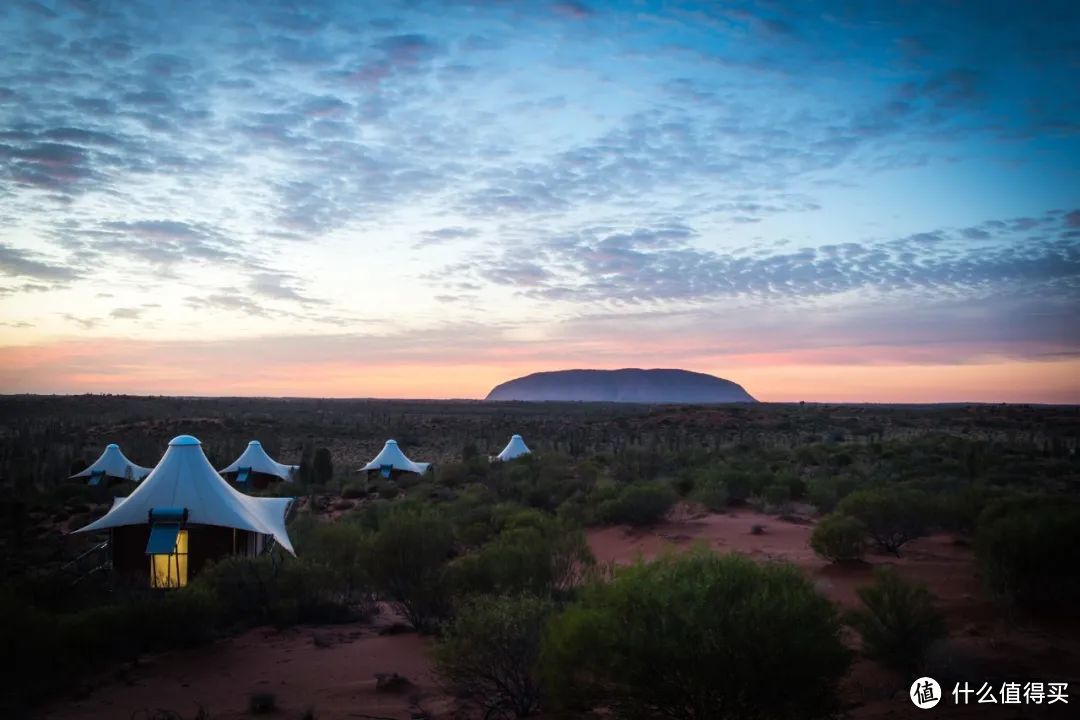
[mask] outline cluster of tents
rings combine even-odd
[[[137,582],[146,577],[148,558],[150,586],[156,588],[180,588],[209,561],[230,555],[256,556],[275,543],[291,554],[295,554],[286,529],[286,517],[294,498],[258,497],[241,492],[238,487],[261,487],[269,478],[293,482],[298,466],[278,463],[269,456],[258,441],[252,441],[233,463],[217,471],[207,458],[198,439],[186,434],[172,439],[158,464],[152,469],[137,465],[126,458],[116,444],[110,444],[95,462],[71,478],[88,478],[91,485],[100,485],[108,478],[132,480],[140,484],[126,497],[117,497],[106,515],[74,532],[81,533],[108,531],[108,564],[115,576]],[[400,473],[426,474],[432,464],[411,461],[393,440],[388,440],[376,457],[360,469],[364,472],[390,478]],[[508,461],[531,453],[520,435],[513,435],[506,447],[491,461]]]

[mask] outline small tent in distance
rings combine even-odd
[[[394,439],[389,439],[385,444],[383,448],[374,459],[361,468],[361,472],[366,472],[369,476],[378,473],[382,478],[391,479],[402,473],[411,473],[421,475],[427,472],[432,464],[414,462],[405,456]]]
[[[232,463],[220,471],[221,475],[231,482],[240,487],[251,487],[257,489],[265,488],[272,482],[280,481],[293,482],[298,466],[282,464],[272,459],[266,452],[259,441],[252,440],[242,454]]]
[[[519,434],[514,434],[504,449],[496,456],[491,460],[505,462],[520,457],[531,454],[531,450],[527,446],[522,438]]]
[[[89,485],[106,485],[109,479],[139,482],[151,472],[150,468],[140,466],[130,461],[122,452],[117,444],[113,443],[107,445],[105,449],[95,462],[80,472],[73,475],[68,479],[75,479],[86,478]]]
[[[103,517],[74,532],[109,531],[109,551],[113,571],[118,579],[159,588],[182,587],[209,561],[229,555],[258,555],[275,542],[294,555],[285,525],[286,514],[294,498],[262,498],[245,495],[228,484],[211,465],[197,439],[185,434],[173,439],[161,461],[127,498],[117,500]]]

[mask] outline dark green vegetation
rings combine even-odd
[[[736,555],[720,556],[705,550],[617,569],[613,578],[597,580],[585,587],[581,599],[565,608],[550,625],[544,648],[544,672],[554,695],[563,704],[586,708],[599,705],[615,709],[620,717],[733,718],[751,717],[805,719],[831,717],[838,705],[836,685],[847,670],[850,655],[840,639],[841,626],[834,609],[792,565],[760,564]],[[783,692],[777,692],[776,681],[783,677]]]
[[[977,540],[977,553],[984,580],[993,592],[1008,603],[1025,609],[1075,612],[1080,593],[1080,503],[1075,499],[1029,497],[998,501],[985,509],[978,525]]]
[[[862,637],[864,654],[908,675],[920,670],[932,645],[946,636],[945,618],[934,605],[933,598],[925,586],[903,579],[893,568],[881,567],[876,570],[873,583],[857,590],[863,607],[851,613],[850,620]]]
[[[5,579],[0,595],[0,644],[21,660],[6,680],[0,711],[88,690],[103,676],[114,676],[142,653],[212,642],[247,627],[365,621],[386,600],[417,630],[437,637],[437,654],[446,683],[464,696],[491,698],[491,718],[526,714],[540,707],[598,702],[617,708],[647,702],[656,717],[733,717],[752,703],[762,718],[794,717],[789,700],[799,697],[802,718],[823,715],[836,706],[835,684],[848,659],[836,639],[836,613],[799,571],[786,565],[760,566],[703,552],[610,573],[593,561],[582,528],[612,523],[658,524],[676,502],[700,503],[716,513],[746,506],[801,519],[823,516],[813,534],[812,547],[827,559],[890,562],[922,534],[946,532],[973,542],[987,589],[1019,612],[1044,614],[1080,602],[1077,575],[1080,413],[1076,408],[743,406],[709,407],[145,398],[79,397],[0,399],[0,571]],[[129,493],[132,486],[93,488],[64,479],[95,458],[106,442],[117,441],[131,460],[152,467],[172,436],[196,434],[214,463],[221,467],[257,438],[278,461],[302,463],[299,483],[268,490],[299,497],[289,527],[299,558],[274,553],[255,560],[224,559],[182,590],[157,594],[113,585],[106,572],[91,572],[100,556],[79,557],[103,538],[66,534],[105,512],[112,497]],[[929,595],[886,577],[864,590],[864,612],[849,619],[862,633],[864,652],[893,667],[916,667],[940,634]],[[390,436],[415,460],[436,462],[434,474],[368,481],[355,472]],[[677,643],[704,643],[730,636],[736,662],[682,668]],[[487,463],[513,432],[521,433],[537,455],[507,464]],[[766,697],[759,677],[783,676],[791,697]],[[756,617],[758,646],[741,634],[739,617]],[[483,668],[496,666],[507,673],[496,692]],[[641,633],[613,633],[620,622],[639,623]],[[652,631],[662,623],[673,635],[671,645]],[[706,645],[691,645],[701,658],[715,651]],[[645,673],[645,668],[672,668],[672,674]]]
[[[831,514],[820,519],[815,528],[810,540],[811,546],[818,555],[833,562],[848,562],[862,559],[866,548],[866,526],[857,518],[841,514]]]

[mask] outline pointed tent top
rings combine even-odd
[[[500,461],[507,461],[525,455],[531,454],[531,450],[527,446],[519,434],[513,434],[507,445],[495,458]]]
[[[247,496],[231,487],[213,468],[196,438],[184,435],[174,439],[157,465],[137,488],[125,499],[114,504],[106,515],[75,532],[90,532],[121,526],[146,524],[151,509],[165,507],[182,507],[188,510],[188,522],[193,525],[208,525],[234,528],[273,536],[286,551],[295,554],[285,527],[285,515],[294,498],[262,498]]]
[[[414,462],[405,456],[394,439],[386,440],[383,448],[375,458],[361,469],[361,471],[378,470],[384,466],[389,466],[396,470],[419,474],[423,474],[430,468],[430,463],[422,463]]]
[[[294,472],[298,469],[298,466],[282,464],[272,459],[265,451],[258,440],[253,440],[236,460],[228,466],[220,470],[222,474],[238,472],[243,468],[247,468],[254,472],[275,476],[286,481],[292,481]]]
[[[73,475],[68,479],[90,477],[96,472],[103,472],[107,476],[138,481],[150,473],[151,469],[137,465],[126,458],[116,443],[109,443],[102,454],[89,467]]]

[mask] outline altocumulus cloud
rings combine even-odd
[[[117,4],[29,0],[8,4],[0,16],[0,295],[5,308],[25,314],[7,325],[16,336],[41,300],[112,281],[108,307],[52,309],[78,331],[106,335],[113,321],[150,321],[164,309],[143,305],[140,293],[152,286],[172,298],[177,321],[239,315],[252,325],[281,318],[310,333],[362,323],[372,300],[357,285],[391,267],[410,282],[380,285],[380,302],[402,308],[402,321],[431,333],[430,318],[459,329],[479,316],[551,318],[533,326],[572,345],[583,318],[688,315],[704,327],[727,328],[724,312],[749,312],[760,328],[796,323],[778,307],[836,312],[848,318],[843,343],[889,331],[888,312],[861,304],[881,301],[901,319],[927,301],[947,304],[941,337],[976,316],[983,348],[1044,353],[1058,332],[1057,352],[1080,348],[1057,311],[1078,300],[1080,210],[1075,210],[1080,161],[1078,6],[1070,2],[842,3],[703,2],[635,4],[580,0],[527,3],[161,3],[144,0]],[[506,342],[506,336],[472,331],[478,344]],[[612,323],[597,321],[614,343],[623,339]],[[911,341],[937,343],[940,335],[927,330]],[[941,202],[942,187],[956,192],[956,202]]]

